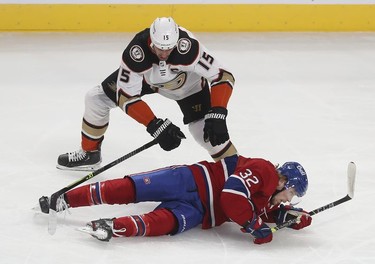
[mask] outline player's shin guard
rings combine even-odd
[[[152,212],[142,215],[136,215],[118,218],[113,220],[114,228],[116,230],[126,230],[122,232],[116,231],[113,236],[124,236],[128,237],[133,236],[156,236],[167,235],[173,232],[177,227],[177,221],[172,213],[168,210],[163,208],[164,209],[158,209]]]
[[[211,154],[211,158],[212,157],[214,161],[217,161],[222,159],[226,157],[232,156],[238,153],[235,147],[232,143],[231,141],[227,141],[223,146],[224,146],[221,150],[213,154]]]
[[[100,151],[102,142],[104,140],[104,136],[99,137],[101,138],[95,139],[90,138],[87,136],[82,132],[81,135],[81,145],[83,150],[87,152],[96,151]]]

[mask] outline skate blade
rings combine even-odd
[[[93,236],[95,235],[95,231],[92,230],[92,228],[86,226],[84,227],[78,227],[74,230],[90,235]]]
[[[84,226],[86,227],[78,227],[77,226],[76,231],[79,231],[85,233],[91,234],[92,230],[92,228],[88,227]]]
[[[86,171],[91,172],[99,169],[100,167],[100,165],[95,165],[83,166],[71,167],[67,167],[60,165],[56,165],[56,168],[61,170],[74,171]]]
[[[109,241],[112,236],[108,237],[108,233],[101,229],[95,230],[94,232],[91,227],[87,226],[85,227],[80,227],[75,229],[78,231],[87,234],[101,241],[109,242]]]

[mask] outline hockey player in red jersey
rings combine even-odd
[[[182,112],[184,124],[188,124],[190,132],[196,141],[216,160],[238,153],[230,140],[226,122],[228,102],[231,96],[235,80],[231,72],[225,68],[213,54],[209,51],[187,30],[177,25],[172,18],[161,17],[155,20],[150,27],[138,33],[124,50],[120,67],[110,75],[98,86],[88,91],[85,98],[85,109],[82,124],[81,134],[82,138],[80,150],[59,155],[57,167],[61,169],[86,170],[93,170],[101,161],[101,144],[108,126],[111,109],[118,107],[135,120],[145,126],[147,131],[155,138],[164,150],[169,151],[178,147],[185,136],[180,129],[169,120],[156,117],[150,107],[141,97],[146,94],[157,93],[177,102]]]
[[[202,161],[192,165],[173,166],[152,171],[126,176],[122,178],[93,183],[71,190],[59,198],[59,205],[58,211],[62,211],[69,207],[73,208],[103,204],[125,204],[151,201],[160,203],[153,211],[145,214],[103,219],[92,221],[81,230],[102,241],[108,241],[113,237],[148,236],[173,235],[186,231],[199,225],[204,229],[215,227],[229,221],[237,222],[242,232],[252,235],[254,243],[259,244],[270,242],[272,238],[272,231],[265,222],[280,224],[292,218],[299,217],[299,221],[290,228],[299,229],[310,225],[312,218],[304,210],[288,205],[294,196],[302,197],[306,192],[308,185],[307,175],[303,167],[298,162],[288,162],[280,167],[276,167],[269,161],[258,158],[246,158],[238,155],[234,155],[215,162]]]

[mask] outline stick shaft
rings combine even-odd
[[[50,204],[50,209],[56,210],[56,202],[58,197],[64,193],[70,190],[84,182],[90,179],[114,166],[135,155],[149,148],[157,143],[156,139],[155,139],[151,141],[142,146],[123,156],[100,168],[90,173],[84,177],[63,188],[56,192],[51,195]]]
[[[350,196],[348,195],[346,195],[346,196],[340,199],[328,204],[315,209],[314,210],[309,212],[309,215],[312,216],[319,213],[336,206],[347,201],[351,200]],[[294,224],[298,221],[298,220],[297,216],[296,218],[290,220],[271,228],[271,230],[273,233],[280,229],[287,227]]]
[[[350,200],[354,197],[354,189],[356,174],[356,166],[354,162],[350,162],[348,165],[347,174],[347,183],[348,191],[346,196],[333,202],[315,209],[308,214],[312,216],[326,210],[334,207],[340,204]],[[298,220],[297,216],[296,218],[290,220],[276,226],[270,229],[273,233],[280,229],[291,225],[296,223]]]

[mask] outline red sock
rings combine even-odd
[[[91,151],[100,150],[101,148],[101,144],[104,138],[104,136],[103,136],[98,139],[92,139],[85,135],[86,134],[81,133],[81,146],[83,150],[87,151]]]
[[[82,186],[67,192],[65,196],[68,204],[72,207],[77,207],[94,205],[99,204],[124,204],[133,203],[135,200],[135,190],[133,182],[129,178],[124,178],[104,181]]]
[[[177,221],[173,213],[166,209],[162,208],[146,214],[142,215],[136,215],[123,217],[114,219],[114,236],[124,236],[128,237],[133,236],[157,236],[166,235],[172,233],[177,227]],[[116,231],[121,229],[126,230],[122,232]]]

